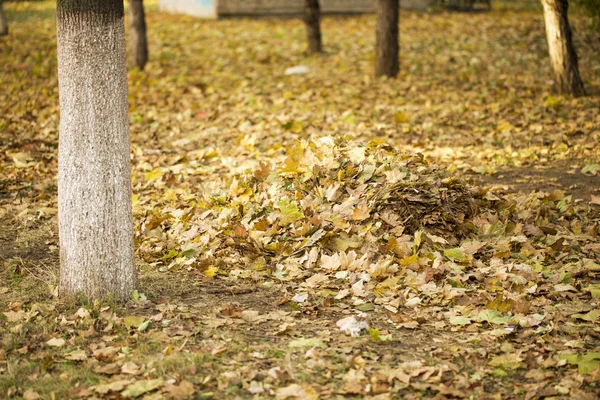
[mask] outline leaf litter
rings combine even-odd
[[[599,216],[592,184],[583,202],[567,194],[570,186],[546,185],[552,190],[507,194],[501,176],[509,171],[565,162],[572,179],[597,179],[599,124],[596,97],[571,100],[548,94],[548,71],[539,14],[426,15],[403,13],[401,27],[403,44],[402,75],[396,82],[370,79],[373,16],[324,20],[330,54],[318,59],[303,56],[303,28],[299,21],[240,20],[208,22],[156,13],[148,13],[156,58],[145,73],[130,72],[135,230],[143,286],[126,308],[99,303],[75,307],[55,301],[56,271],[37,260],[56,266],[55,197],[57,106],[53,22],[39,15],[33,25],[41,41],[31,42],[18,23],[2,46],[22,58],[26,70],[11,55],[0,67],[8,90],[0,100],[13,111],[0,117],[2,144],[1,218],[9,228],[3,236],[3,266],[0,371],[0,390],[4,397],[52,398],[53,393],[75,398],[235,398],[266,397],[306,399],[369,396],[375,398],[480,397],[485,398],[596,397],[598,376]],[[37,15],[53,12],[49,4],[9,4],[9,10]],[[599,78],[589,67],[596,57],[584,47],[580,60],[593,85]],[[495,186],[477,186],[462,174],[476,174]],[[506,73],[513,68],[530,71],[533,64],[540,74]],[[285,69],[303,65],[302,74],[285,75]],[[432,34],[432,23],[445,35]],[[583,29],[575,39],[592,35]],[[513,52],[518,43],[528,51]],[[494,39],[476,41],[484,33]]]

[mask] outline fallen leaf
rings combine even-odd
[[[196,391],[194,386],[191,382],[183,380],[177,385],[169,385],[164,387],[162,391],[168,399],[179,400],[183,400],[187,399],[192,398]]]
[[[120,373],[120,365],[117,363],[112,363],[108,364],[102,365],[94,367],[94,372],[101,374],[110,375],[114,375]]]
[[[98,393],[103,395],[107,394],[111,392],[119,392],[129,385],[134,381],[132,380],[119,380],[101,384],[100,384],[93,387],[94,391]]]
[[[40,395],[31,389],[27,389],[23,394],[22,398],[24,399],[22,400],[37,400],[43,398]]]
[[[121,392],[121,395],[125,397],[138,397],[145,393],[150,392],[159,388],[164,385],[164,380],[160,378],[156,379],[144,380],[137,381],[127,386],[125,390]]]
[[[467,258],[462,248],[452,248],[444,250],[444,255],[448,258],[453,261],[463,262],[463,261],[467,260]]]
[[[131,329],[136,328],[136,329],[143,323],[144,323],[145,318],[141,316],[125,316],[123,319],[123,323],[124,323],[126,327]]]
[[[594,163],[589,163],[591,164],[587,164],[582,168],[581,172],[586,175],[594,176],[598,174],[600,171],[600,164]]]
[[[84,361],[88,359],[88,357],[85,351],[83,350],[75,350],[65,355],[65,359],[73,361]]]
[[[60,347],[64,346],[66,342],[64,339],[60,338],[52,338],[46,342],[47,345],[53,347]]]
[[[11,311],[3,312],[3,316],[4,314],[9,322],[18,322],[26,318],[27,317],[27,313],[22,310],[18,310],[20,311]]]
[[[470,318],[463,316],[453,316],[449,318],[449,322],[453,325],[468,325],[472,322]]]
[[[304,214],[300,210],[297,205],[288,198],[284,198],[278,202],[278,206],[281,212],[288,217],[294,219],[303,218]]]
[[[477,315],[476,320],[479,322],[488,322],[494,324],[501,325],[505,325],[511,320],[511,316],[506,316],[496,310],[484,309]]]
[[[499,367],[505,369],[517,369],[521,367],[523,360],[518,354],[514,353],[512,354],[505,354],[493,357],[489,364],[491,366]]]
[[[124,374],[136,375],[140,373],[141,371],[140,367],[136,364],[133,362],[129,361],[129,362],[124,363],[122,367],[121,368],[121,372]]]
[[[277,399],[285,400],[286,399],[293,398],[303,400],[316,400],[319,398],[319,394],[311,387],[307,385],[306,386],[302,386],[298,384],[292,384],[286,387],[277,389],[276,394],[275,393]]]
[[[395,122],[400,124],[409,122],[410,120],[409,116],[403,112],[399,112],[401,111],[398,112],[394,114],[394,120]]]
[[[593,322],[599,319],[600,317],[600,309],[595,309],[588,312],[589,313],[582,314],[580,313],[571,315],[572,318],[575,318],[591,322]]]

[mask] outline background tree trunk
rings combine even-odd
[[[307,32],[308,50],[309,53],[317,53],[322,51],[322,40],[320,26],[320,13],[319,0],[305,0],[305,23]]]
[[[90,300],[107,296],[119,300],[128,299],[137,283],[134,255],[131,190],[130,150],[123,0],[57,0],[58,71],[60,106],[60,115],[58,197],[60,253],[60,295],[76,295],[80,293]]]
[[[585,94],[585,90],[579,74],[577,56],[572,41],[572,35],[568,17],[568,0],[542,0],[544,11],[546,34],[549,50],[550,58],[558,89],[561,93],[580,96]]]
[[[399,68],[399,44],[398,40],[399,30],[399,0],[377,0],[376,7],[376,55],[375,76],[384,76],[394,77],[398,74]]]
[[[142,70],[143,70],[148,60],[148,49],[146,28],[145,15],[143,0],[129,0],[129,13],[131,28],[130,36],[134,59],[134,66]]]
[[[0,36],[7,35],[8,33],[8,25],[6,17],[4,13],[3,6],[2,2],[4,1],[0,0]]]

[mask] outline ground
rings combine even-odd
[[[11,27],[10,36],[0,39],[0,173],[0,311],[0,398],[177,398],[334,398],[478,398],[597,398],[600,394],[599,227],[600,181],[600,76],[599,35],[577,11],[571,16],[581,71],[589,96],[576,99],[554,95],[540,10],[419,14],[404,11],[401,16],[401,73],[396,80],[373,79],[374,16],[323,18],[324,55],[306,56],[303,25],[299,20],[243,19],[208,21],[159,13],[151,2],[148,13],[150,62],[145,72],[129,71],[135,229],[140,288],[128,305],[58,299],[58,239],[56,220],[58,100],[53,2],[5,4]],[[307,66],[306,74],[285,75],[286,67]]]

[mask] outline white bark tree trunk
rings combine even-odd
[[[89,299],[108,297],[126,301],[137,284],[137,277],[134,260],[131,190],[130,151],[123,0],[57,0],[58,71],[60,107],[59,166],[58,190],[59,194],[60,282],[60,295],[82,295]]]
[[[0,0],[0,36],[7,35],[8,33],[8,25],[6,17],[3,8],[3,2],[4,1]]]
[[[551,63],[553,69],[558,90],[562,93],[577,96],[585,95],[584,87],[579,74],[577,56],[572,41],[572,35],[568,17],[568,0],[541,0],[543,5],[547,40],[548,44]]]

